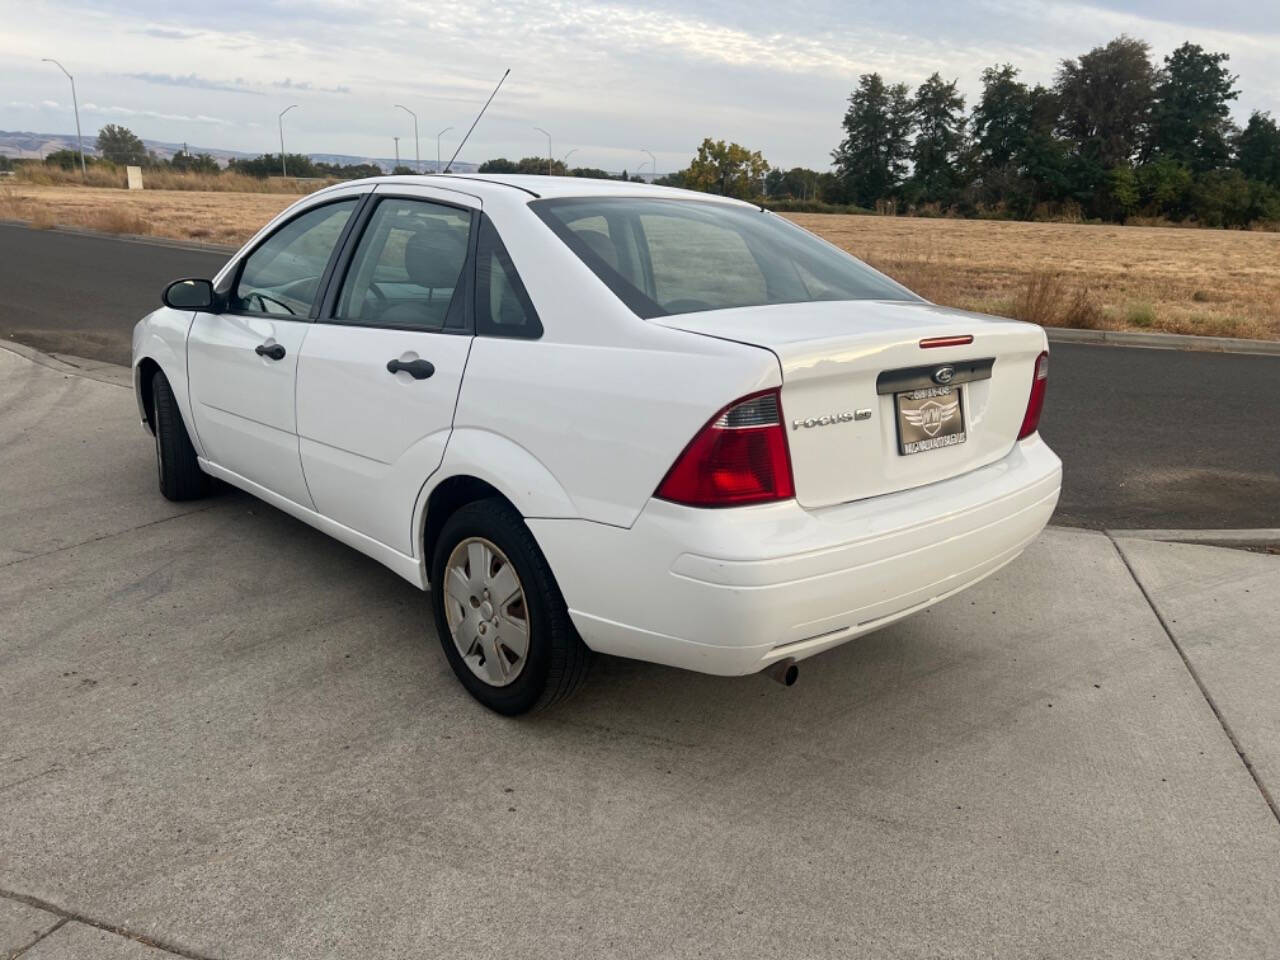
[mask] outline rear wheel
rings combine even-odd
[[[432,599],[437,629],[444,652],[460,681],[477,700],[498,713],[515,715],[552,705],[575,691],[587,672],[589,652],[575,631],[554,577],[532,534],[517,513],[503,500],[487,499],[462,505],[444,524],[434,551],[431,569]]]
[[[152,377],[152,395],[154,406],[154,427],[159,485],[162,494],[169,500],[178,501],[197,499],[208,495],[212,487],[212,479],[199,468],[196,453],[183,423],[176,399],[168,380],[162,372],[157,371]]]

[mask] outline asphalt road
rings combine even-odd
[[[1042,433],[1065,462],[1064,490],[1055,523],[1096,528],[1280,528],[1280,358],[1098,346],[1055,344]],[[0,223],[0,335],[45,350],[128,364],[132,325],[159,303],[159,292],[167,281],[186,276],[211,276],[226,261],[226,253],[110,238],[41,231]]]

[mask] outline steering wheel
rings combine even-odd
[[[281,301],[275,298],[258,291],[253,291],[248,298],[251,302],[255,297],[259,301],[263,313],[271,313],[265,308],[268,302],[275,304],[280,307],[289,315],[296,315],[294,310]]]

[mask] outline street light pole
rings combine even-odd
[[[451,126],[443,129],[437,135],[437,174],[441,174],[441,155],[440,144],[443,133],[448,132],[454,128]]]
[[[532,128],[545,135],[548,140],[548,176],[551,176],[553,167],[552,142],[551,134],[543,128],[536,126]]]
[[[657,178],[656,169],[656,160],[651,152],[646,149],[642,148],[641,152],[645,153],[649,156],[651,163],[651,171],[655,179]]]
[[[82,171],[82,178],[86,176],[86,166],[83,148],[80,123],[78,113],[78,103],[73,76],[57,60],[50,58],[42,58],[42,62],[49,62],[55,64],[67,77],[70,82],[75,116],[78,149]]]
[[[418,121],[415,113],[404,106],[396,103],[395,106],[409,114],[413,119],[413,123],[415,146],[415,171],[420,174],[422,172],[420,156],[419,138],[418,131]]]
[[[287,177],[287,169],[285,149],[283,134],[283,116],[291,110],[297,107],[296,103],[282,110],[278,116],[278,121],[280,141],[282,170],[282,177]]]
[[[399,142],[399,136],[393,137],[395,144],[395,168],[393,172],[400,167]]]
[[[567,152],[564,156],[561,161],[565,167],[568,172],[568,166],[567,162],[569,157],[575,152],[576,152],[578,148],[573,148]]]

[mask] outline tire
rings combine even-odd
[[[160,492],[170,501],[184,501],[206,497],[212,490],[212,479],[200,469],[195,451],[181,417],[180,411],[168,380],[162,372],[157,371],[152,378],[152,391],[157,464]]]
[[[551,569],[524,521],[507,502],[494,498],[467,503],[445,520],[431,562],[431,595],[437,630],[444,653],[459,680],[478,701],[499,714],[513,716],[548,707],[568,697],[579,687],[588,671],[590,652],[576,632]],[[512,572],[520,600],[512,602],[506,596],[512,589]],[[519,657],[521,621],[524,627],[524,655]]]

